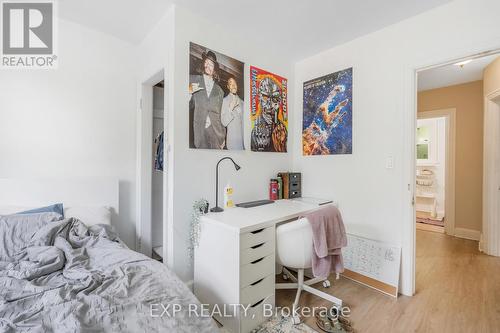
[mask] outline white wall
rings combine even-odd
[[[193,273],[187,251],[187,243],[192,202],[200,198],[206,198],[214,206],[215,167],[217,160],[224,156],[231,156],[243,168],[236,172],[230,162],[221,164],[220,183],[222,189],[229,178],[235,190],[234,198],[235,202],[268,198],[268,180],[275,176],[277,172],[289,169],[291,162],[290,153],[260,153],[250,151],[249,64],[275,73],[291,80],[291,62],[287,60],[286,54],[279,54],[279,49],[269,50],[252,41],[250,37],[239,33],[238,27],[228,30],[205,20],[180,7],[176,7],[175,28],[175,63],[173,105],[175,126],[173,135],[174,155],[174,181],[173,188],[175,195],[173,205],[173,213],[175,252],[173,266],[176,273],[184,280],[191,280]],[[245,62],[245,145],[247,149],[243,151],[228,151],[198,150],[189,148],[188,103],[190,97],[188,93],[189,67],[189,45],[190,41],[210,48]],[[289,103],[293,102],[293,91],[289,89]],[[294,109],[290,108],[290,117],[294,117]]]
[[[294,141],[293,164],[295,170],[303,172],[303,194],[332,198],[338,201],[346,222],[348,230],[372,238],[403,245],[402,293],[412,294],[414,225],[411,201],[414,185],[414,172],[415,86],[414,69],[450,60],[500,46],[500,33],[498,16],[500,2],[492,0],[453,2],[298,62],[295,67],[295,111],[291,117],[297,129],[293,134]],[[302,83],[307,80],[340,70],[353,66],[353,155],[302,157],[301,138]],[[394,157],[394,169],[385,169],[386,157]]]
[[[120,215],[116,226],[123,240],[130,246],[134,247],[135,219],[135,119],[136,89],[134,71],[134,55],[132,46],[115,38],[60,19],[59,24],[59,68],[55,70],[1,70],[0,78],[0,178],[118,178],[120,182]]]

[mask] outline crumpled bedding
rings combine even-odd
[[[4,254],[0,259],[0,332],[208,332],[218,332],[211,318],[199,316],[188,311],[190,304],[200,304],[184,284],[164,265],[127,248],[109,226],[99,225],[88,227],[77,219],[71,218],[39,225],[28,243],[10,256]],[[171,311],[173,304],[177,304],[177,313]],[[8,224],[0,223],[0,228],[9,228]],[[5,231],[4,235],[13,234]]]

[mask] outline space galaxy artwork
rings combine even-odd
[[[251,92],[250,90],[251,104],[251,124],[252,128],[251,135],[251,151],[274,152],[287,152],[288,124],[287,93],[287,79],[255,67],[251,65],[250,70]]]
[[[328,75],[305,82],[303,86],[303,131],[302,135],[303,155],[319,155],[352,154],[352,68],[348,68]]]

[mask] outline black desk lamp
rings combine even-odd
[[[218,182],[219,164],[224,160],[229,159],[233,163],[236,170],[237,171],[242,168],[237,164],[234,161],[231,157],[224,157],[218,161],[216,167],[216,189],[215,193],[216,201],[216,206],[209,210],[212,212],[220,212],[224,211],[224,209],[218,206]]]

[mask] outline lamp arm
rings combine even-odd
[[[218,207],[218,191],[219,175],[218,177],[219,169],[219,164],[224,160],[229,159],[234,163],[235,163],[233,159],[230,157],[223,157],[217,162],[216,167],[216,192],[215,190],[216,205],[214,206]]]
[[[217,164],[216,165],[216,187],[215,194],[216,202],[215,207],[218,207],[218,179],[219,165],[222,160],[223,159],[219,160]]]
[[[228,156],[221,158],[218,162],[216,166],[217,171],[219,166],[219,165],[222,161],[227,159],[231,160],[234,164],[236,164],[232,158],[230,157],[226,157]]]

